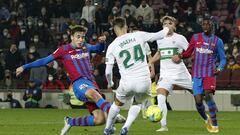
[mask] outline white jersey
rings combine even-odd
[[[169,77],[174,78],[179,77],[183,74],[189,74],[187,69],[184,63],[182,62],[178,64],[175,63],[171,60],[172,56],[176,55],[180,53],[188,48],[188,42],[185,37],[179,34],[175,33],[170,37],[164,37],[163,39],[159,40],[157,40],[158,48],[158,49],[160,53],[160,76],[163,77]]]
[[[140,31],[132,33],[128,33],[116,38],[109,46],[107,50],[106,57],[106,64],[114,64],[115,59],[118,65],[122,80],[137,79],[149,79],[150,77],[150,73],[146,58],[146,55],[149,55],[149,47],[147,43],[147,41],[151,41],[155,39],[160,39],[164,37],[167,32],[168,28],[166,32],[166,29],[164,34],[164,32],[153,33],[141,32]]]

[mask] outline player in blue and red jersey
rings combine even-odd
[[[25,70],[35,67],[43,66],[52,61],[57,60],[61,62],[64,66],[69,74],[70,78],[72,82],[73,88],[74,93],[77,98],[85,103],[89,111],[92,115],[87,116],[78,118],[74,118],[64,117],[65,126],[62,130],[61,135],[65,135],[72,126],[89,126],[100,125],[105,123],[106,116],[104,112],[108,113],[111,105],[110,103],[105,101],[99,91],[93,75],[90,60],[90,52],[100,52],[104,50],[105,46],[104,42],[106,37],[104,36],[98,38],[100,42],[96,45],[92,45],[85,43],[85,39],[86,29],[83,27],[79,26],[72,29],[71,34],[71,38],[72,42],[63,46],[58,48],[55,52],[48,56],[40,59],[28,64],[26,64],[16,69],[16,74],[17,76]]]
[[[215,90],[216,84],[216,80],[215,75],[219,73],[219,72],[223,70],[226,63],[226,59],[224,50],[224,46],[223,42],[220,38],[213,34],[213,27],[214,29],[213,23],[210,17],[207,17],[203,19],[202,25],[203,33],[194,34],[191,39],[189,46],[187,50],[181,54],[173,56],[172,60],[177,63],[183,58],[189,58],[193,55],[192,73],[193,87],[193,93],[195,100],[197,109],[202,118],[204,119],[207,125],[207,130],[210,132],[217,133],[219,131],[216,114],[217,110],[217,107],[213,98]],[[209,109],[210,117],[205,113],[205,107],[203,103],[204,96]],[[216,66],[216,62],[219,57],[220,64]]]

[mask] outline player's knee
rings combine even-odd
[[[94,121],[95,125],[101,125],[105,124],[105,117],[100,115],[98,115],[94,117]]]
[[[117,106],[123,106],[125,104],[123,103],[116,98],[115,101],[114,101]]]
[[[102,98],[101,96],[97,91],[90,89],[86,94],[86,96],[94,101],[98,101],[101,97]]]

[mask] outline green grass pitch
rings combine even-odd
[[[89,113],[85,110],[81,110],[75,109],[71,110],[49,109],[14,109],[10,110],[6,109],[7,110],[0,110],[0,135],[56,135],[60,134],[60,131],[63,126],[63,117],[67,116],[75,117],[85,115]],[[155,130],[159,128],[159,124],[150,122],[142,118],[141,113],[130,129],[129,135],[153,135],[157,134],[162,135],[211,135],[206,129],[203,122],[197,112],[191,111],[169,111],[168,116],[168,125],[169,131],[163,133],[155,132]],[[218,112],[218,119],[220,127],[220,132],[216,135],[240,135],[240,112]],[[93,127],[72,127],[68,135],[102,135],[103,130],[104,126],[97,126]],[[120,127],[121,129],[122,124],[116,124],[117,131],[116,134],[118,134]],[[127,115],[127,111],[120,111],[125,116]]]

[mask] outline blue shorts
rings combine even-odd
[[[88,100],[86,96],[85,95],[85,94],[88,89],[92,89],[97,90],[98,88],[98,87],[95,81],[93,81],[83,78],[81,78],[73,82],[73,90],[75,95],[80,101],[87,102]]]
[[[193,83],[193,95],[196,96],[194,95],[204,94],[204,92],[205,90],[209,91],[213,93],[215,92],[216,84],[216,78],[214,77],[205,77],[197,78],[195,77],[192,79]]]

